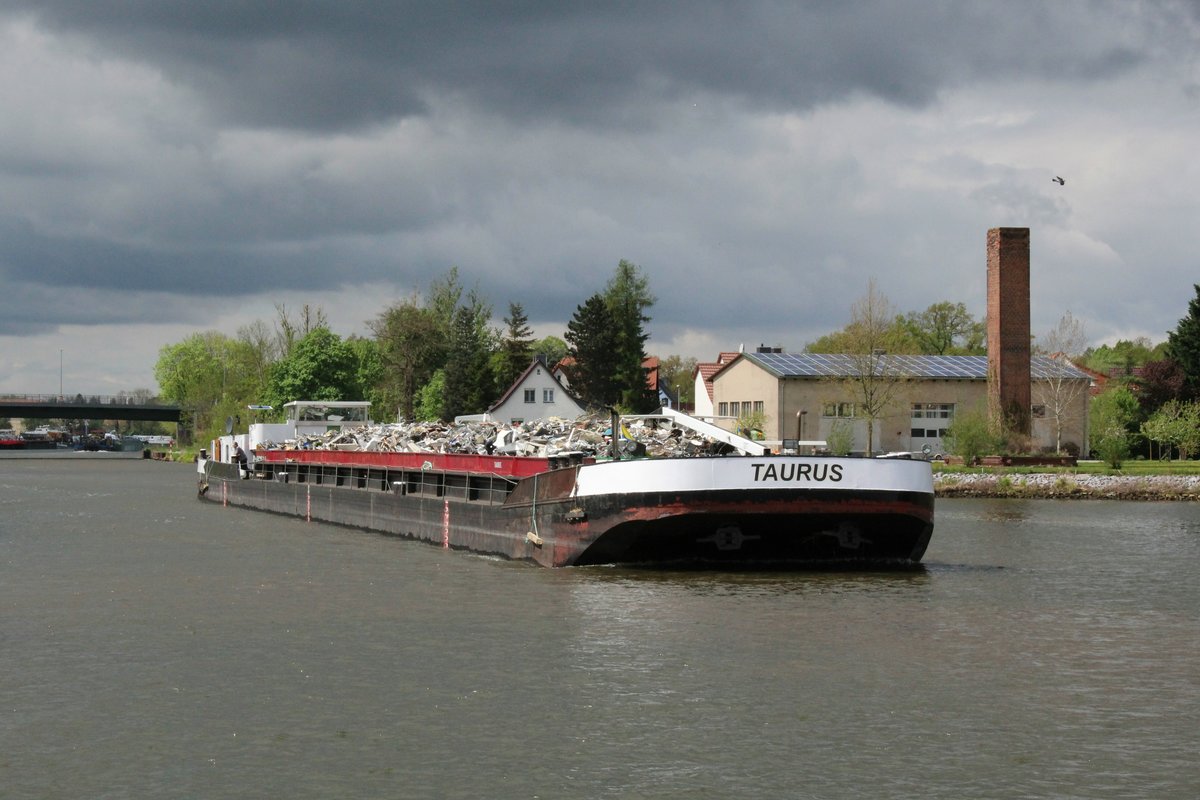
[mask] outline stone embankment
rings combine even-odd
[[[935,494],[939,497],[998,497],[1078,499],[1157,500],[1200,501],[1200,476],[1146,476],[1142,477],[1035,473],[1027,474],[963,473],[934,473]]]

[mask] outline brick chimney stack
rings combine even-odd
[[[1003,421],[1005,431],[1030,436],[1031,388],[1030,368],[1031,358],[1030,317],[1030,228],[992,228],[987,233],[987,319],[989,412],[994,421]]]

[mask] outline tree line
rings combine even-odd
[[[606,287],[579,304],[563,335],[535,339],[522,303],[510,302],[501,327],[492,327],[493,305],[476,290],[465,288],[455,267],[433,282],[427,290],[394,302],[366,323],[371,335],[342,337],[332,331],[322,310],[305,305],[298,313],[277,304],[274,325],[258,320],[238,329],[234,337],[215,331],[199,332],[161,349],[154,370],[163,397],[186,409],[191,429],[201,441],[222,431],[227,418],[240,425],[249,421],[250,405],[270,405],[273,411],[259,414],[264,419],[280,419],[284,403],[296,400],[368,399],[375,419],[442,420],[486,411],[540,355],[550,367],[563,362],[572,393],[587,406],[639,413],[655,409],[659,400],[648,384],[645,369],[648,310],[655,302],[647,278],[638,265],[621,259]],[[679,373],[693,369],[695,361],[671,356],[665,366]],[[680,374],[670,373],[666,379],[679,381]]]
[[[651,411],[659,402],[647,384],[643,363],[654,297],[641,267],[621,259],[606,286],[579,304],[562,335],[535,339],[522,303],[510,302],[501,327],[492,327],[493,305],[475,289],[466,290],[455,267],[420,292],[393,303],[367,322],[371,336],[340,337],[330,329],[323,311],[306,305],[296,312],[278,304],[273,325],[260,320],[239,328],[234,337],[208,330],[162,348],[154,371],[163,396],[189,411],[192,429],[203,438],[219,431],[228,416],[244,421],[250,404],[266,404],[278,409],[291,400],[369,399],[376,419],[434,420],[482,412],[500,397],[539,354],[552,366],[563,362],[573,393],[589,406],[633,412]],[[1081,327],[1067,312],[1056,329],[1035,340],[1035,351],[1109,376],[1105,391],[1090,401],[1092,447],[1114,463],[1134,452],[1193,455],[1200,451],[1200,287],[1186,314],[1162,344],[1139,339],[1086,349]],[[866,359],[859,382],[850,386],[863,413],[881,415],[903,377],[879,368],[879,354],[982,355],[987,353],[986,322],[974,318],[962,303],[937,302],[923,311],[898,314],[871,280],[865,296],[854,304],[847,326],[805,345],[806,352],[856,354]],[[668,355],[659,364],[659,384],[677,390],[683,407],[692,401],[696,358]],[[1041,397],[1050,409],[1069,406],[1065,397]],[[963,412],[958,439],[967,442],[970,416]],[[988,446],[1003,447],[1003,432],[992,431]]]

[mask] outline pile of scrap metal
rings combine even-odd
[[[415,452],[518,455],[545,457],[568,453],[582,453],[586,456],[605,456],[609,454],[613,426],[609,416],[585,415],[573,421],[556,417],[515,424],[486,421],[451,424],[440,422],[387,423],[331,431],[324,435],[302,436],[282,442],[266,442],[261,446],[267,449],[314,449],[389,452]],[[723,443],[662,420],[637,418],[620,424],[618,440],[623,454],[656,458],[713,455],[729,449]]]

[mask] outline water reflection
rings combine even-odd
[[[651,589],[665,593],[679,591],[705,596],[760,596],[891,590],[906,587],[918,587],[927,583],[930,574],[924,564],[888,570],[854,571],[837,570],[763,571],[661,570],[621,567],[588,568],[579,570],[579,590],[597,592],[620,592],[632,589]]]

